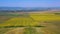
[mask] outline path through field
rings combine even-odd
[[[4,34],[23,34],[24,30],[23,32],[24,28],[16,28],[14,29],[9,31]]]

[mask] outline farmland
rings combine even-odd
[[[60,26],[59,28],[60,24],[60,12],[41,12],[43,13],[39,12],[37,13],[31,12],[33,13],[27,12],[15,12],[11,13],[13,12],[7,13],[2,12],[2,14],[0,11],[0,34],[10,34],[8,33],[13,34],[11,33],[16,34],[60,34]],[[21,31],[20,32],[20,30],[21,30]],[[17,33],[14,33],[15,32]]]

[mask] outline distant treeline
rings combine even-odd
[[[48,11],[52,9],[37,9],[35,10],[0,10],[0,12],[30,12],[41,11]]]
[[[55,15],[60,15],[60,13],[55,13]]]
[[[4,26],[0,27],[1,28],[10,28],[21,27],[26,27],[24,26]]]
[[[31,27],[29,26],[2,26],[4,27],[0,27],[1,28],[11,28],[22,27]],[[31,26],[34,27],[46,27],[44,26]]]

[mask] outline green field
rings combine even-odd
[[[17,13],[12,13],[12,12],[11,13],[3,13],[3,12],[2,13],[0,12],[0,34],[8,34],[8,33],[11,33],[12,34],[11,32],[13,32],[14,33],[15,31],[18,31],[18,32],[16,32],[16,34],[60,34],[60,27],[59,27],[60,26],[60,12],[54,12],[53,13],[51,12],[50,14],[48,11],[47,13],[28,13],[28,12],[27,13],[25,12],[25,13],[19,13],[17,12]],[[21,30],[20,28],[22,27],[22,31],[23,31],[22,33],[19,33],[19,31],[18,30]],[[9,32],[7,33],[7,32]],[[16,29],[16,30],[15,30]],[[13,31],[12,31],[13,30]]]

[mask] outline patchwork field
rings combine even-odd
[[[0,12],[0,34],[60,34],[60,12],[35,12],[37,13],[31,12],[17,12],[11,13],[13,12],[6,13],[8,12],[3,13],[5,12]]]

